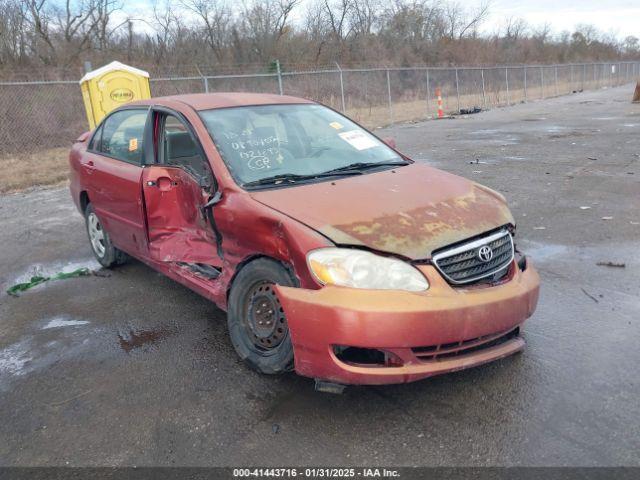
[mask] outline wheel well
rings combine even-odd
[[[299,286],[300,282],[298,278],[292,265],[288,263],[272,257],[266,255],[258,254],[247,257],[237,264],[234,272],[227,286],[226,291],[226,298],[228,302],[231,289],[234,282],[237,276],[242,269],[250,263],[256,260],[260,259],[264,259],[273,261],[281,265],[284,269],[288,271],[291,277],[294,282],[295,286]]]
[[[80,208],[81,208],[83,215],[85,211],[87,206],[90,202],[90,201],[89,197],[86,191],[82,191],[79,198],[80,204]]]

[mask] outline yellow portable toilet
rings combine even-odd
[[[112,110],[130,101],[150,98],[149,74],[142,70],[114,61],[107,65],[87,73],[80,81],[83,99],[90,127],[92,129]]]

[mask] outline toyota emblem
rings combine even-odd
[[[491,247],[490,247],[486,245],[481,247],[480,247],[477,253],[479,259],[483,262],[488,262],[492,259],[493,255],[493,251]]]

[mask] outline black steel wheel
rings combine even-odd
[[[244,266],[234,280],[229,297],[228,324],[231,341],[238,355],[250,366],[261,373],[276,374],[291,370],[293,366],[293,348],[291,342],[285,313],[274,289],[274,285],[295,286],[296,282],[290,272],[279,263],[270,259],[260,258]]]
[[[286,316],[274,289],[274,284],[266,281],[262,281],[255,284],[246,297],[244,308],[243,322],[248,334],[253,340],[255,347],[267,350],[277,348],[285,338],[288,332],[288,328],[286,322]]]

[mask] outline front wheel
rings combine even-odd
[[[107,232],[103,228],[91,204],[88,204],[85,210],[85,219],[87,231],[93,253],[98,261],[103,267],[107,268],[126,262],[126,254],[114,247]]]
[[[258,259],[248,264],[240,271],[235,279],[229,296],[228,315],[228,327],[232,343],[239,356],[253,369],[265,374],[278,374],[290,371],[293,367],[293,350],[285,313],[275,292],[274,285],[295,286],[295,281],[290,272],[277,262],[269,259]]]

